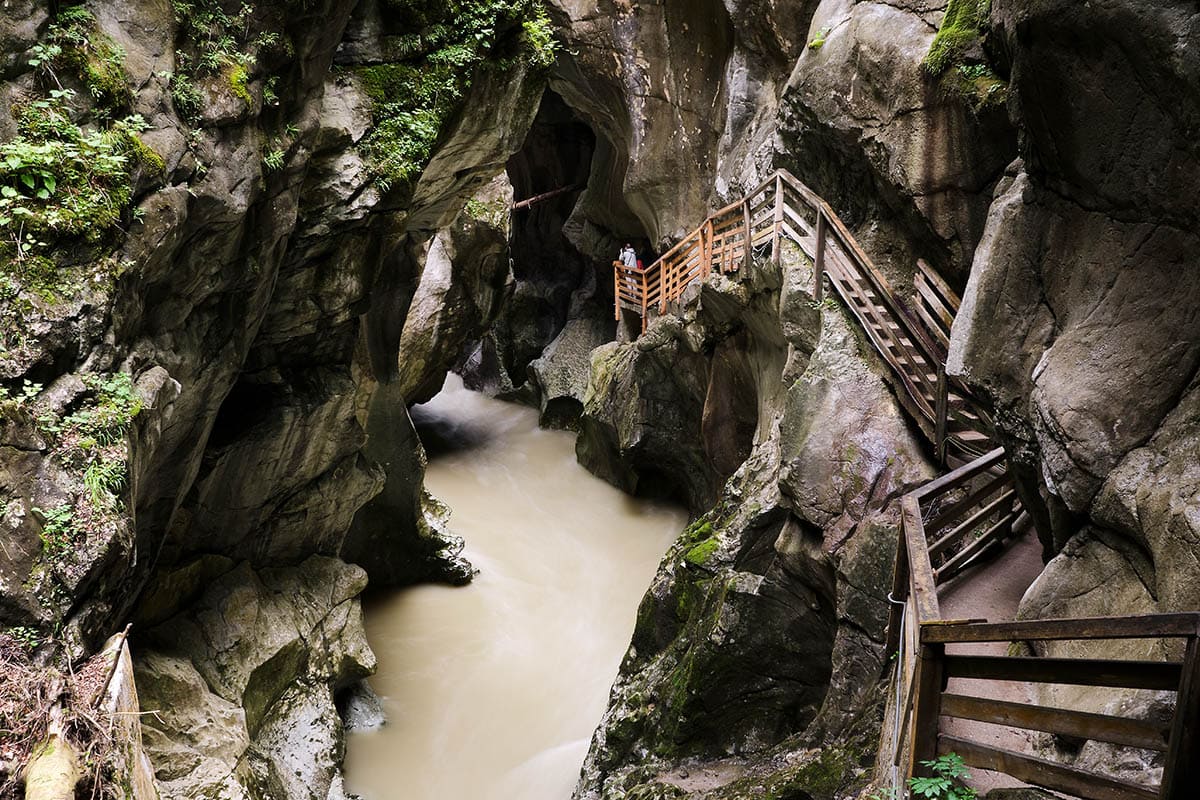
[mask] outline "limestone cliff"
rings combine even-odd
[[[254,5],[134,0],[69,7],[11,0],[0,23],[0,622],[41,643],[41,658],[81,658],[131,618],[150,695],[181,706],[147,737],[168,794],[221,785],[231,793],[337,797],[340,730],[331,695],[372,667],[355,625],[363,570],[375,584],[470,579],[440,504],[422,486],[424,454],[406,407],[433,394],[452,365],[474,384],[540,404],[546,425],[578,428],[580,461],[626,490],[681,499],[698,517],[662,563],[578,791],[579,797],[755,796],[769,790],[832,798],[859,778],[872,725],[896,494],[932,472],[867,351],[836,308],[810,304],[811,270],[798,253],[701,288],[636,342],[612,323],[609,259],[623,239],[660,251],[780,165],[829,198],[895,285],[906,291],[918,256],[966,293],[953,338],[951,367],[987,397],[1052,563],[1025,603],[1027,615],[1200,608],[1196,513],[1200,339],[1196,253],[1200,28],[1189,0],[998,1],[975,4],[974,27],[946,31],[944,0],[567,0],[448,4],[407,0],[265,0]],[[298,634],[240,655],[209,617],[232,602]],[[323,737],[299,785],[289,727],[305,718]],[[680,760],[733,758],[716,788],[689,779]],[[306,586],[317,577],[328,596],[266,602],[270,586]],[[200,742],[182,736],[196,713],[222,722],[224,738]],[[256,667],[284,662],[285,684],[262,686]],[[560,189],[553,199],[507,215],[508,204]],[[339,622],[320,649],[306,644],[332,614]]]

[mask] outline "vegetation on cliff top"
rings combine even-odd
[[[556,58],[558,47],[543,0],[464,0],[436,4],[423,0],[387,0],[388,14],[397,16],[397,29],[413,31],[398,38],[394,50],[405,55],[403,61],[362,67],[356,70],[363,88],[373,102],[374,127],[361,143],[379,183],[385,190],[394,184],[412,181],[425,166],[446,121],[458,110],[479,68],[509,69],[521,62],[535,68],[547,68]]]
[[[969,51],[982,40],[988,29],[991,0],[949,0],[942,23],[923,62],[925,70],[932,75],[941,76],[943,89],[965,99],[974,111],[978,112],[988,107],[1003,105],[1007,97],[1008,85],[989,63],[968,57]]]
[[[36,303],[53,304],[70,299],[97,284],[108,284],[122,268],[117,260],[99,258],[109,234],[129,221],[134,188],[140,178],[162,179],[163,160],[137,137],[147,123],[138,115],[127,115],[131,97],[125,81],[123,50],[96,29],[95,18],[80,6],[62,7],[40,43],[31,49],[29,62],[41,91],[29,94],[12,105],[16,136],[0,145],[0,316],[27,317]],[[0,355],[23,344],[24,326],[6,321],[0,328]]]

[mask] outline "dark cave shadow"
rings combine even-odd
[[[410,408],[410,415],[415,429],[429,459],[482,448],[495,437],[486,427],[463,419],[458,419],[438,411],[419,405]]]

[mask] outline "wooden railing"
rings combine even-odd
[[[625,308],[640,313],[643,333],[651,314],[665,313],[691,283],[715,272],[730,273],[766,255],[779,265],[786,241],[798,247],[814,264],[813,298],[823,300],[825,278],[887,366],[899,401],[936,448],[939,461],[974,459],[902,498],[902,521],[892,596],[895,603],[888,631],[888,651],[897,657],[894,764],[904,766],[904,779],[922,772],[921,762],[952,750],[976,767],[1004,772],[1024,781],[1092,800],[1199,800],[1200,792],[1200,613],[991,623],[980,620],[944,620],[940,615],[937,588],[1015,535],[1024,519],[1003,450],[992,446],[988,413],[964,383],[945,374],[952,322],[961,302],[955,292],[922,260],[914,270],[912,311],[899,297],[828,204],[787,172],[779,171],[740,201],[721,209],[644,271],[613,265],[617,320]],[[1162,786],[1143,786],[942,732],[942,716],[1095,740],[1167,753]],[[1010,702],[945,691],[951,678],[1175,691],[1176,710],[1169,726],[1114,716]],[[977,643],[1133,639],[1184,639],[1183,660],[1160,662],[981,655],[945,651]]]
[[[652,314],[666,313],[668,305],[677,301],[687,286],[716,272],[734,272],[758,255],[780,263],[784,241],[793,243],[810,258],[814,266],[813,297],[819,302],[823,299],[825,279],[859,324],[876,352],[889,365],[889,377],[897,386],[898,399],[929,440],[935,445],[939,462],[946,461],[948,446],[969,459],[990,451],[989,420],[965,384],[946,376],[944,367],[949,339],[949,328],[960,299],[940,277],[921,261],[917,264],[914,311],[902,301],[829,204],[785,170],[781,170],[738,201],[719,210],[645,270],[630,269],[614,262],[615,315],[620,321],[623,308],[640,314],[643,333]]]
[[[889,627],[888,648],[897,658],[897,703],[893,710],[897,734],[893,740],[893,763],[904,766],[902,785],[914,774],[922,774],[921,762],[952,750],[974,767],[1006,773],[1023,781],[1092,800],[1180,800],[1200,798],[1200,613],[1163,614],[1112,618],[1056,619],[990,623],[978,620],[945,620],[940,615],[937,586],[1012,533],[1017,511],[1002,449],[998,449],[933,481],[902,498],[903,517],[892,596],[895,604]],[[943,716],[1105,742],[1166,753],[1161,786],[1141,785],[943,732],[940,720]],[[1174,716],[1167,726],[1143,720],[997,700],[961,691],[947,693],[947,682],[953,678],[1172,691],[1177,695]],[[996,642],[1046,642],[1122,639],[1184,639],[1183,656],[1178,662],[981,655],[946,651],[946,646]]]

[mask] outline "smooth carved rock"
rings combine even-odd
[[[162,713],[146,723],[146,747],[161,782],[179,797],[196,797],[210,791],[217,797],[268,796],[325,800],[339,783],[344,731],[333,700],[334,693],[357,682],[375,669],[375,659],[365,639],[358,596],[367,581],[362,570],[332,559],[313,557],[295,567],[253,570],[245,563],[213,582],[190,610],[150,631],[154,651],[137,654],[138,685],[146,708],[162,708]]]
[[[607,320],[590,318],[570,320],[552,343],[548,346],[541,357],[530,364],[529,375],[536,388],[541,406],[540,422],[544,426],[563,429],[575,428],[582,412],[590,371],[590,355],[593,350],[611,340],[611,323]]]
[[[964,99],[940,87],[921,65],[938,28],[928,3],[917,4],[823,0],[813,15],[807,38],[814,42],[824,30],[823,45],[805,48],[796,62],[782,100],[781,128],[787,145],[782,161],[826,199],[855,226],[870,221],[871,230],[864,230],[863,243],[887,267],[894,258],[898,272],[911,274],[913,240],[924,240],[949,272],[965,273],[984,227],[991,190],[1015,151],[1015,137],[1001,109],[973,115]]]

